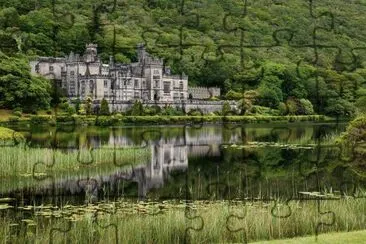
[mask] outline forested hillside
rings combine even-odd
[[[0,0],[0,46],[2,53],[2,63],[0,69],[0,106],[13,108],[22,104],[13,104],[22,94],[5,95],[13,90],[8,84],[25,75],[5,67],[5,63],[13,62],[36,56],[62,56],[71,52],[82,53],[86,43],[97,43],[102,59],[107,62],[111,54],[119,62],[131,62],[136,60],[135,48],[138,43],[144,43],[148,51],[165,59],[167,65],[171,65],[175,73],[188,73],[190,85],[220,86],[229,99],[243,99],[245,90],[257,95],[256,104],[264,106],[283,109],[283,113],[300,114],[312,113],[312,105],[316,113],[345,116],[352,115],[366,106],[366,89],[362,87],[366,80],[366,31],[365,0],[290,0],[212,0],[187,1],[179,0],[112,0],[108,1],[96,0],[27,0]],[[42,91],[49,89],[41,81],[36,84]],[[44,101],[36,106],[44,107]]]

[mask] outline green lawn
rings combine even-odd
[[[340,232],[334,233],[322,234],[318,236],[318,240],[316,242],[315,236],[288,239],[260,242],[254,242],[256,243],[281,244],[303,244],[312,243],[329,244],[358,243],[366,243],[366,231],[355,231],[353,232]]]

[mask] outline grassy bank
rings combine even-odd
[[[298,238],[280,240],[270,241],[260,242],[256,242],[256,244],[309,244],[313,243],[336,244],[342,244],[346,243],[351,244],[358,244],[365,243],[366,237],[366,231],[356,231],[352,232],[348,232],[334,233],[322,234],[318,236],[318,240],[316,240],[313,236]]]
[[[227,122],[234,123],[260,123],[293,122],[318,122],[331,121],[332,119],[323,115],[310,115],[288,116],[268,116],[264,115],[248,116],[175,116],[124,116],[120,115],[102,116],[94,116],[92,115],[88,116],[78,115],[68,116],[64,115],[55,117],[51,115],[31,115],[26,117],[10,117],[13,119],[3,120],[0,123],[4,125],[15,124],[37,124],[50,125],[54,126],[58,124],[93,125],[100,126],[136,125],[154,125],[177,124],[183,125],[186,124],[195,124],[197,125],[205,123],[223,123]]]
[[[11,210],[5,210],[0,222],[5,227],[0,230],[1,242],[13,240],[17,237],[19,242],[32,241],[36,240],[38,244],[49,242],[51,235],[55,243],[71,242],[76,243],[116,243],[116,239],[121,243],[183,243],[186,237],[192,243],[224,243],[231,242],[240,243],[264,240],[270,240],[290,238],[304,236],[311,236],[315,239],[315,230],[320,222],[331,223],[330,215],[318,215],[316,201],[291,201],[289,205],[293,213],[287,218],[273,217],[273,208],[278,215],[286,215],[287,209],[282,206],[277,209],[273,202],[236,202],[236,204],[230,204],[226,201],[214,202],[196,202],[188,209],[186,204],[182,202],[166,202],[160,203],[148,202],[132,203],[124,201],[110,203],[100,203],[95,205],[73,206],[68,205],[61,208],[55,208],[50,206],[36,207],[29,206],[24,208],[36,216],[23,221],[17,219],[23,226],[24,236],[15,237],[10,235],[13,222],[9,218]],[[321,201],[321,211],[333,211],[335,215],[335,221],[333,225],[319,225],[319,234],[330,232],[352,231],[366,229],[365,216],[359,213],[365,213],[366,205],[365,199],[354,199],[348,198],[335,201]],[[59,231],[52,231],[52,227],[67,231],[65,234]],[[2,210],[7,207],[3,204]]]
[[[22,134],[18,133],[11,129],[3,127],[0,127],[0,144],[3,145],[7,143],[9,143],[9,141],[15,142],[19,142],[23,140],[24,138]]]

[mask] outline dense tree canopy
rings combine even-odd
[[[366,8],[366,1],[318,0],[313,1],[313,16],[309,8],[309,1],[296,0],[292,1],[272,1],[268,0],[250,1],[235,0],[213,1],[184,1],[184,7],[181,0],[159,0],[155,1],[139,0],[111,1],[93,0],[40,1],[0,0],[0,48],[3,53],[13,56],[20,53],[27,56],[63,56],[71,51],[82,53],[85,48],[85,43],[93,42],[98,44],[100,56],[106,63],[112,54],[118,62],[129,62],[136,61],[135,47],[139,43],[144,43],[149,52],[163,58],[167,64],[171,65],[174,72],[188,74],[190,85],[217,86],[222,88],[224,94],[230,90],[241,93],[250,90],[255,90],[259,93],[258,104],[275,108],[292,98],[309,100],[312,104],[315,112],[333,115],[348,115],[354,113],[356,105],[363,104],[363,92],[366,76],[365,61],[366,49],[360,48],[365,46],[366,31],[363,27],[366,22],[364,15]],[[335,21],[328,14],[315,19],[327,10],[332,12]],[[319,48],[313,46],[314,37]]]
[[[30,68],[28,62],[28,60],[22,57],[8,57],[5,55],[0,53],[0,108],[21,108],[25,111],[31,112],[40,109],[47,109],[50,105],[51,84],[49,80],[41,77],[35,77],[30,75]]]

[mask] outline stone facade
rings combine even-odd
[[[220,89],[216,88],[188,88],[188,78],[185,74],[177,75],[171,75],[170,68],[164,66],[163,61],[148,54],[142,45],[138,45],[137,50],[137,54],[138,62],[129,64],[119,64],[114,62],[113,58],[110,58],[109,64],[103,64],[100,59],[97,53],[97,45],[93,44],[87,44],[85,53],[81,56],[72,52],[64,58],[41,57],[36,60],[30,62],[31,70],[33,74],[39,74],[56,81],[59,86],[64,90],[70,99],[76,98],[83,99],[90,97],[96,101],[101,101],[104,97],[111,104],[115,104],[140,100],[144,102],[168,102],[181,103],[189,99],[203,99],[220,95]]]
[[[208,99],[212,97],[219,97],[221,93],[220,88],[214,87],[189,87],[188,90],[189,97],[191,97],[194,99]]]

